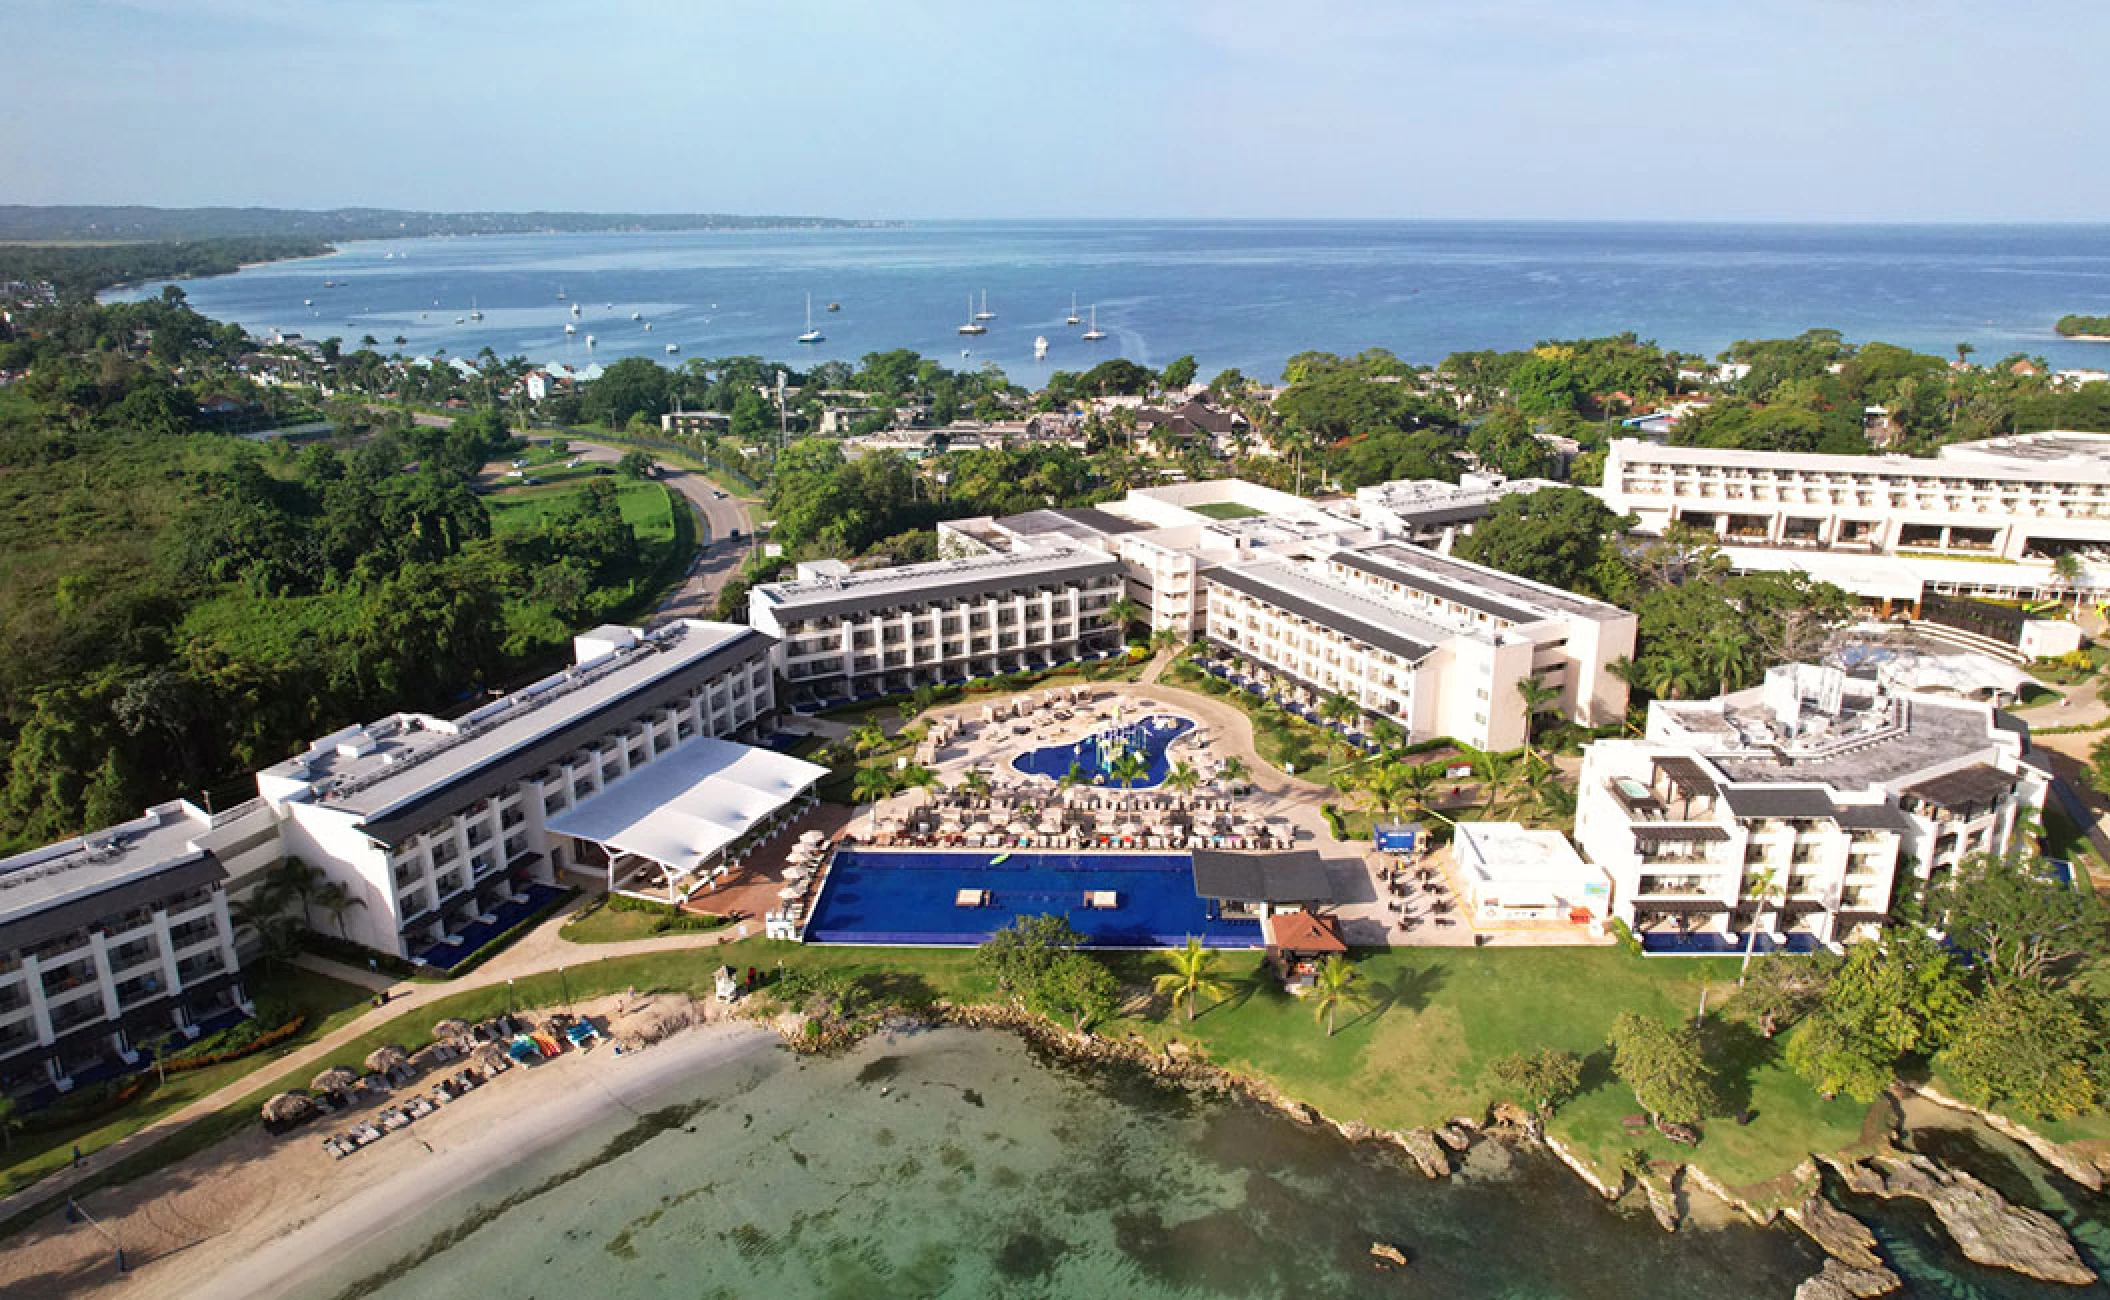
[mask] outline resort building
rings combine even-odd
[[[1354,505],[1357,516],[1389,537],[1448,552],[1458,536],[1470,532],[1473,524],[1487,515],[1501,499],[1565,485],[1542,479],[1511,479],[1492,473],[1467,473],[1455,484],[1439,480],[1401,480],[1362,487],[1355,494]]]
[[[1587,748],[1581,773],[1575,839],[1589,859],[1613,878],[1613,911],[1653,951],[1735,951],[1757,925],[1757,945],[1805,950],[1871,932],[1887,919],[1902,871],[1935,878],[1971,854],[2008,850],[2019,820],[2040,810],[2051,776],[2030,751],[2026,728],[1987,704],[1893,690],[1829,667],[1790,665],[1770,670],[1762,686],[1704,702],[1653,701],[1643,739],[1598,741]]]
[[[1527,739],[1527,680],[1545,692],[1537,707],[1592,726],[1623,715],[1628,689],[1609,666],[1634,650],[1635,616],[1611,605],[1405,544],[1385,542],[1334,551],[1308,562],[1269,558],[1211,569],[1205,577],[1208,605],[1203,638],[1237,666],[1217,670],[1285,693],[1308,712],[1329,695],[1346,695],[1367,717],[1390,719],[1415,741],[1445,735],[1482,749],[1513,750]]]
[[[664,828],[650,835],[626,830],[650,811],[632,793],[648,785],[668,798],[670,820],[694,816],[696,800],[709,804],[746,747],[707,743],[767,733],[776,714],[769,638],[749,628],[683,619],[651,631],[605,626],[577,637],[575,666],[453,720],[408,713],[345,729],[257,775],[259,791],[278,816],[282,854],[301,858],[350,890],[355,902],[338,920],[351,940],[446,967],[533,912],[569,871],[585,883],[679,898],[699,883],[698,873],[797,800],[821,770],[768,775],[766,800],[744,785],[737,798],[719,798],[708,831],[693,826],[674,862],[641,858],[671,838]]]
[[[1520,922],[1546,922],[1570,925],[1600,925],[1610,917],[1611,878],[1604,869],[1587,862],[1559,831],[1529,829],[1517,822],[1459,822],[1455,827],[1454,860],[1466,904],[1477,922],[1497,925]]]
[[[180,802],[158,806],[132,822],[0,860],[0,1092],[20,1097],[47,1087],[61,1091],[131,1066],[171,1036],[188,1037],[248,1015],[229,907],[229,881],[239,874],[250,877],[277,861],[275,824],[260,800],[217,816]]]
[[[1119,562],[1100,551],[1055,543],[874,570],[854,571],[837,560],[800,564],[795,581],[760,584],[750,591],[750,623],[776,640],[773,663],[789,687],[791,708],[812,709],[836,702],[1113,654],[1121,647],[1121,631],[1108,611],[1124,589]]]

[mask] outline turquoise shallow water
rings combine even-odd
[[[776,1050],[702,1072],[648,1107],[645,1124],[625,1115],[496,1177],[455,1206],[377,1240],[299,1294],[539,1298],[960,1296],[1317,1297],[1404,1294],[1455,1297],[1787,1296],[1821,1261],[1797,1233],[1749,1228],[1667,1236],[1645,1218],[1615,1214],[1550,1158],[1487,1150],[1457,1179],[1429,1184],[1396,1158],[1243,1106],[1198,1103],[1136,1079],[1043,1066],[1017,1041],[1001,1034],[939,1031],[867,1043],[843,1059],[807,1060]],[[1376,1275],[1364,1254],[1372,1240],[1397,1242],[1416,1258],[1406,1280]],[[387,1270],[438,1242],[452,1243],[394,1275]]]
[[[751,354],[783,360],[847,359],[902,346],[961,366],[993,361],[1023,383],[1120,355],[1153,365],[1193,352],[1206,375],[1231,365],[1270,378],[1298,350],[1384,347],[1423,363],[1460,349],[1525,347],[1538,340],[1633,331],[1674,348],[1712,354],[1737,339],[1786,336],[1816,325],[1941,353],[1968,340],[1984,362],[2021,350],[2066,366],[2110,366],[2110,345],[2058,340],[2051,324],[2063,312],[2110,312],[2110,226],[1796,226],[1447,222],[1154,222],[926,223],[885,229],[522,236],[357,243],[328,259],[268,265],[184,285],[200,311],[262,331],[275,328],[355,342],[369,332],[387,349],[399,333],[412,354],[494,352],[578,363],[681,348],[681,357]],[[1096,306],[1105,341],[1086,344],[1064,321],[1072,297]],[[958,336],[969,296],[986,290],[995,318],[981,337]],[[826,342],[797,346],[809,293]],[[1033,360],[1035,337],[1051,343],[1045,362]],[[577,334],[562,332],[575,304]]]

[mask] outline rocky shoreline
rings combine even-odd
[[[1690,1197],[1697,1191],[1761,1227],[1785,1217],[1827,1254],[1825,1266],[1797,1289],[1796,1300],[1865,1300],[1898,1292],[1904,1283],[1880,1256],[1872,1230],[1823,1195],[1819,1160],[1856,1194],[1919,1199],[1926,1203],[1967,1259],[2049,1282],[2088,1286],[2098,1280],[2056,1221],[2034,1209],[2012,1205],[1981,1181],[1891,1145],[1860,1158],[1813,1157],[1795,1171],[1805,1197],[1786,1211],[1751,1204],[1691,1163],[1663,1164],[1640,1177],[1625,1173],[1615,1185],[1544,1129],[1536,1114],[1499,1102],[1483,1116],[1456,1116],[1437,1126],[1400,1130],[1379,1129],[1356,1121],[1333,1119],[1265,1082],[1211,1064],[1177,1042],[1157,1050],[1139,1038],[1113,1039],[1067,1029],[1017,1007],[940,1003],[915,1016],[901,1016],[878,1027],[903,1030],[943,1026],[1007,1031],[1062,1063],[1135,1069],[1163,1085],[1201,1096],[1256,1103],[1303,1125],[1328,1127],[1351,1143],[1381,1143],[1396,1149],[1428,1180],[1449,1177],[1476,1143],[1491,1141],[1533,1146],[1552,1154],[1609,1203],[1640,1192],[1659,1225],[1672,1232],[1691,1222]],[[1931,1102],[1975,1115],[2092,1190],[2103,1186],[2103,1170],[2019,1126],[1923,1088],[1916,1091]],[[860,1032],[846,1028],[817,1035],[803,1019],[779,1017],[778,1028],[797,1051],[835,1051],[852,1044]]]

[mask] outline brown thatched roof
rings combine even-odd
[[[401,1048],[391,1045],[387,1045],[376,1049],[365,1058],[365,1065],[369,1070],[379,1073],[385,1073],[406,1063],[408,1058]]]
[[[438,1022],[433,1026],[432,1035],[436,1041],[460,1039],[469,1036],[470,1030],[468,1023],[460,1019],[448,1018]]]
[[[305,1094],[294,1092],[276,1094],[262,1105],[262,1116],[267,1122],[280,1124],[296,1122],[306,1117],[315,1110],[314,1101]]]
[[[315,1092],[322,1093],[348,1090],[356,1086],[359,1076],[349,1068],[342,1066],[336,1066],[321,1071],[311,1082],[311,1087]]]

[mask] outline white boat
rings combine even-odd
[[[590,349],[594,347],[596,341],[595,336],[589,333],[585,337],[585,345]]]
[[[579,305],[575,303],[570,306],[570,313],[575,319],[582,315],[581,309]]]
[[[800,344],[816,344],[825,340],[823,332],[814,327],[811,316],[811,298],[809,293],[806,297],[806,331],[797,337],[796,342]]]
[[[576,326],[570,322],[564,323],[564,333],[569,336],[576,333]]]
[[[642,319],[641,312],[633,311],[630,317],[631,321],[638,321]]]
[[[466,323],[466,317],[456,317],[454,323],[458,325]]]
[[[475,298],[472,298],[472,309],[468,314],[468,319],[472,321],[482,321],[485,315],[480,311]]]
[[[987,321],[995,318],[995,314],[988,309],[986,289],[982,291],[980,310],[974,313],[972,318],[977,321]]]
[[[307,298],[303,300],[303,306],[312,307],[313,303],[312,298]]]
[[[1099,341],[1107,337],[1106,333],[1098,328],[1096,324],[1096,304],[1090,308],[1090,327],[1079,337],[1085,341]]]
[[[646,332],[651,331],[653,327],[651,322],[645,322],[643,328]]]
[[[971,294],[968,301],[969,315],[969,320],[957,327],[957,333],[964,335],[981,335],[987,333],[987,327],[979,322],[974,315],[974,300]]]
[[[675,343],[669,343],[664,346],[664,352],[668,354],[674,354],[679,352],[679,345]]]
[[[1049,346],[1048,340],[1043,336],[1037,336],[1034,341],[1034,354],[1036,359],[1045,359]]]
[[[556,299],[563,302],[567,296],[561,285],[557,288],[556,295]]]
[[[1070,326],[1075,326],[1081,323],[1081,319],[1078,313],[1076,302],[1076,296],[1073,291],[1071,308],[1064,324]]]

